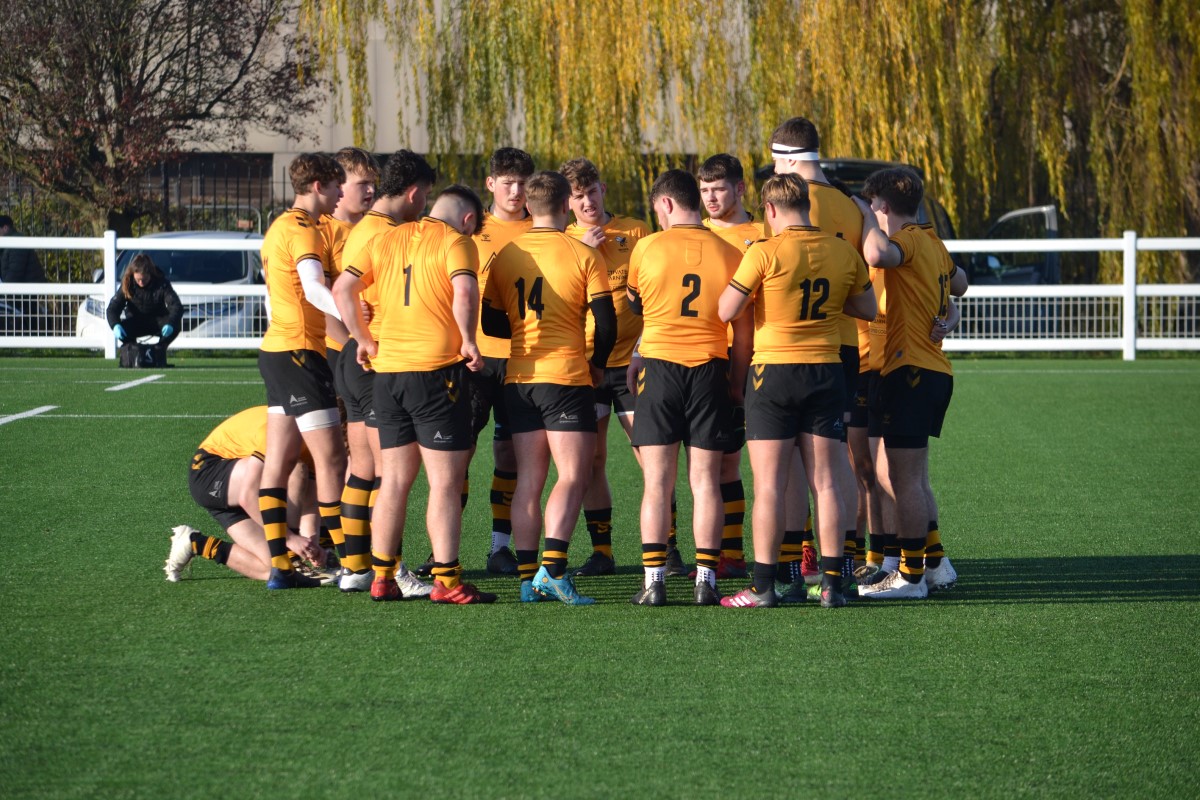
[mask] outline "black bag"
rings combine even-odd
[[[123,343],[119,350],[119,367],[124,368],[162,368],[166,366],[165,351],[158,343],[149,344],[132,341]]]

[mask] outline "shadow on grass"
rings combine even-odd
[[[1150,601],[1200,601],[1200,555],[1173,555],[1168,556],[1057,557],[1000,559],[954,559],[953,563],[959,575],[959,582],[953,589],[933,595],[937,601],[969,604],[986,603],[1104,603]]]
[[[1200,601],[1200,555],[1176,555],[1172,556],[1066,557],[1009,559],[953,559],[960,580],[955,587],[932,595],[930,602],[953,604],[1094,603]],[[580,592],[604,603],[627,602],[641,584],[641,567],[619,566],[616,575],[576,580]],[[689,578],[668,578],[667,583],[669,605],[683,604],[689,602],[692,582]],[[470,571],[463,577],[489,584],[489,590],[503,592],[508,588],[507,579],[497,579],[480,571]],[[732,594],[747,585],[747,579],[721,580],[722,594]],[[927,601],[888,601],[887,605],[912,602],[921,603]],[[871,605],[870,601],[856,601],[855,606]]]

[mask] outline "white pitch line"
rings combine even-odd
[[[165,374],[158,374],[149,376],[125,383],[120,384],[106,388],[105,391],[112,392],[120,391],[155,381],[165,377]]]
[[[185,414],[163,415],[141,414],[47,414],[38,418],[45,420],[68,419],[225,419],[228,414]],[[52,406],[46,408],[56,408]]]
[[[40,407],[27,411],[3,417],[0,417],[0,426],[14,421],[26,418],[34,417],[40,415],[57,408],[57,406],[50,405]]]

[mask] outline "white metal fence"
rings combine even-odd
[[[1132,231],[1118,239],[986,240],[952,240],[945,243],[952,253],[1123,252],[1124,282],[1106,285],[973,286],[961,302],[963,323],[945,343],[946,350],[955,352],[1119,350],[1127,361],[1143,350],[1200,350],[1200,284],[1170,285],[1136,284],[1138,251],[1200,251],[1199,238],[1140,238]],[[94,284],[0,284],[0,348],[87,348],[101,350],[106,358],[116,358],[115,342],[106,325],[83,325],[85,320],[103,319],[107,303],[117,290],[115,267],[119,250],[150,250],[252,251],[260,248],[261,240],[119,238],[112,231],[100,238],[4,237],[0,246],[44,250],[93,250],[102,252],[105,266],[101,281]],[[256,349],[266,326],[265,289],[262,285],[174,284],[186,309],[182,335],[172,344],[174,349]],[[210,323],[220,317],[237,317],[238,325],[224,330]]]

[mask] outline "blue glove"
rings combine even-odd
[[[115,337],[119,341],[123,341],[129,339],[124,329],[120,324],[113,325],[112,331]]]
[[[165,338],[170,337],[174,332],[174,327],[168,324],[162,327],[161,332],[162,337]]]

